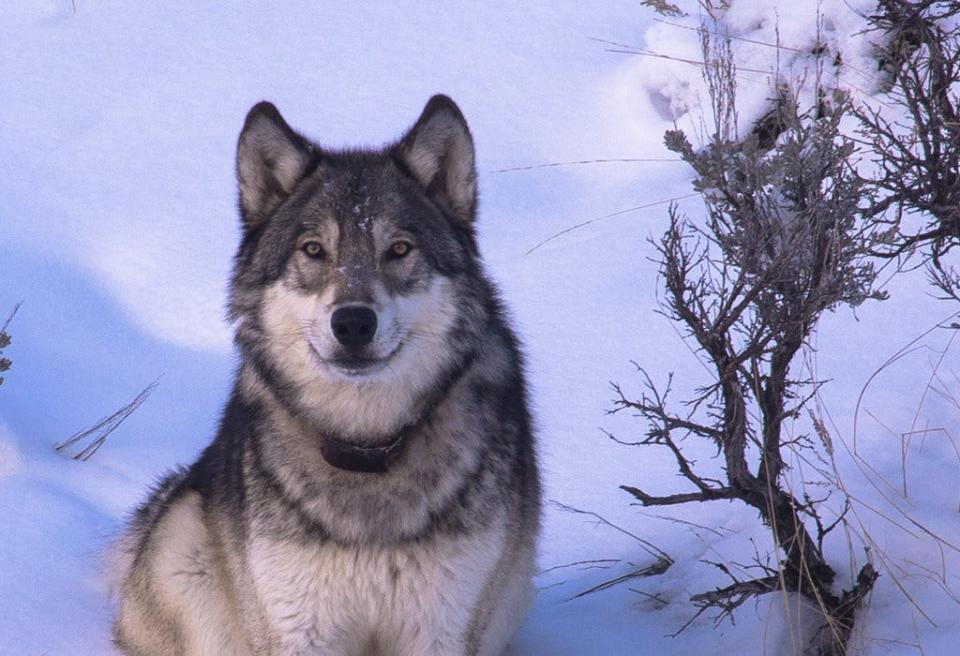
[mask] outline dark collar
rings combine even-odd
[[[412,427],[424,420],[422,416],[418,421],[409,424],[396,435],[390,443],[371,447],[361,446],[343,441],[333,437],[324,436],[321,441],[321,449],[323,457],[331,466],[348,471],[368,473],[386,473],[390,465],[397,459],[406,441],[405,437]],[[280,374],[261,353],[255,349],[246,354],[248,346],[238,336],[241,352],[251,359],[258,377],[274,399],[293,417],[301,416],[299,408],[285,395],[277,392],[277,384],[270,381],[282,380]],[[470,369],[478,353],[477,349],[473,349],[464,355],[463,361],[441,378],[430,397],[420,404],[427,409],[426,413],[428,417],[457,381]]]
[[[322,441],[322,454],[327,463],[337,468],[349,471],[368,473],[386,473],[390,465],[401,452],[406,431],[402,431],[391,442],[376,446],[362,446],[345,442],[325,435]]]

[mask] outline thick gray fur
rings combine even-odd
[[[114,642],[126,655],[185,654],[387,656],[502,654],[530,604],[540,509],[540,488],[520,351],[494,287],[483,272],[475,234],[477,195],[472,137],[459,109],[448,97],[435,96],[406,136],[382,149],[339,151],[322,148],[292,130],[272,105],[260,102],[249,114],[239,140],[237,162],[243,237],[235,260],[230,306],[240,360],[235,385],[214,441],[194,464],[169,475],[138,510],[109,562],[118,598]],[[331,329],[331,313],[343,307],[371,308],[377,315],[376,338],[360,350],[346,350]],[[359,451],[389,444],[396,452],[384,474],[349,471],[330,463],[322,447],[334,442]]]

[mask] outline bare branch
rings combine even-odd
[[[705,501],[740,498],[738,494],[733,488],[709,489],[694,493],[678,494],[663,496],[652,496],[635,487],[621,484],[620,488],[632,495],[645,506],[663,506]]]
[[[845,510],[832,522],[824,522],[820,508],[831,494],[795,493],[784,479],[785,450],[814,448],[809,436],[784,430],[784,422],[798,416],[824,383],[791,375],[791,369],[825,310],[884,297],[873,287],[877,274],[872,258],[878,237],[863,226],[871,211],[860,206],[867,186],[850,161],[858,145],[840,131],[840,121],[851,109],[845,94],[818,89],[818,106],[802,112],[788,88],[781,89],[764,124],[742,139],[738,138],[735,98],[736,74],[727,38],[717,30],[703,28],[704,72],[715,121],[709,143],[697,151],[679,129],[667,132],[664,142],[695,170],[694,188],[703,194],[707,212],[704,221],[695,224],[670,205],[668,228],[656,244],[663,295],[662,312],[690,337],[716,378],[685,404],[685,415],[668,407],[672,378],[660,389],[642,367],[643,394],[630,400],[616,384],[613,414],[628,409],[647,422],[646,436],[628,444],[665,447],[672,453],[678,472],[695,489],[658,496],[636,486],[620,486],[643,506],[669,506],[717,500],[737,500],[755,509],[771,533],[777,549],[776,569],[756,558],[762,576],[741,581],[723,564],[713,563],[734,580],[730,585],[693,596],[698,616],[708,609],[718,610],[717,621],[727,618],[748,599],[777,590],[799,593],[821,611],[832,636],[815,650],[821,656],[843,653],[856,610],[874,585],[867,564],[862,584],[837,594],[832,587],[837,574],[824,557],[823,539],[844,522]],[[716,446],[725,476],[721,482],[703,476],[680,446],[687,437],[702,438]]]
[[[73,447],[88,439],[88,443],[70,457],[75,460],[86,461],[92,457],[106,441],[110,434],[114,431],[143,404],[156,388],[159,383],[159,378],[144,388],[133,400],[119,409],[111,415],[100,420],[96,424],[73,435],[55,446],[56,452],[65,455]]]
[[[889,78],[891,94],[905,120],[891,123],[879,111],[856,107],[855,114],[860,121],[862,141],[871,151],[879,173],[871,182],[869,214],[874,218],[877,246],[873,251],[878,257],[898,259],[920,253],[929,267],[932,282],[944,292],[946,298],[958,300],[958,274],[944,264],[944,256],[960,243],[960,68],[960,27],[953,18],[960,14],[958,3],[927,0],[881,0],[878,12],[871,17],[872,27],[882,35],[885,48],[879,55],[881,66]],[[918,227],[907,217],[923,219],[923,225]]]
[[[698,614],[708,609],[716,609],[720,612],[715,619],[715,623],[719,623],[724,619],[732,616],[734,610],[752,597],[760,596],[780,589],[780,578],[775,574],[766,577],[744,581],[737,581],[727,586],[710,591],[693,595],[691,599],[699,609]]]
[[[590,511],[582,510],[554,500],[551,502],[562,510],[576,514],[586,515],[594,518],[601,524],[609,527],[637,541],[648,554],[660,560],[670,561],[671,565],[674,561],[669,554],[652,543],[621,527],[611,522],[597,513]]]
[[[12,364],[11,360],[3,356],[3,350],[7,348],[12,343],[12,339],[7,330],[13,319],[23,303],[18,301],[9,315],[0,328],[0,373],[8,371]],[[4,377],[0,375],[0,386],[4,381]]]
[[[642,568],[637,568],[625,574],[603,582],[579,593],[568,599],[569,601],[600,591],[610,588],[633,579],[661,575],[673,564],[672,560],[661,558],[652,564]]]

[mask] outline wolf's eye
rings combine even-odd
[[[403,241],[396,241],[390,248],[387,254],[392,259],[399,259],[408,255],[413,248],[413,247],[409,242]]]
[[[387,257],[392,260],[397,260],[410,254],[413,249],[413,244],[407,241],[395,241],[387,252]]]
[[[322,257],[324,253],[322,245],[316,241],[308,241],[301,246],[301,250],[310,258],[318,259]]]

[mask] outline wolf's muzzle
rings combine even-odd
[[[331,319],[331,329],[338,342],[347,348],[356,349],[366,346],[372,342],[377,329],[377,314],[371,309],[364,306],[353,305],[342,307],[333,312]]]

